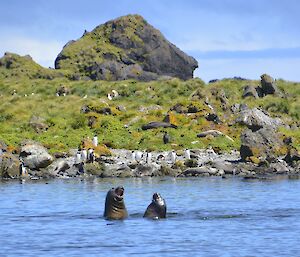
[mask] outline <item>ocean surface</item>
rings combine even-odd
[[[247,180],[236,178],[225,179],[219,178],[175,178],[115,179],[104,179],[33,181],[0,181],[0,256],[100,256],[235,256],[271,256],[300,256],[300,181],[280,177],[266,180]],[[125,203],[130,217],[123,221],[108,221],[103,218],[105,195],[110,188],[119,185],[125,186]],[[149,220],[142,218],[144,211],[151,201],[153,192],[159,192],[165,198],[167,205],[167,220]]]

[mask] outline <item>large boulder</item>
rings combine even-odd
[[[36,170],[40,169],[41,168],[45,168],[52,163],[53,159],[53,157],[47,152],[46,148],[39,144],[34,142],[26,142],[22,144],[20,152],[20,157],[21,157],[23,161],[25,166],[31,169]]]
[[[272,77],[267,74],[263,74],[262,76],[261,74],[261,89],[263,93],[263,95],[274,94],[280,93],[276,85],[275,81]]]
[[[258,98],[259,96],[255,87],[251,85],[246,85],[244,88],[242,97],[244,98],[249,97],[251,97]]]
[[[155,80],[162,77],[177,77],[184,80],[192,78],[194,69],[198,67],[197,61],[193,58],[187,55],[166,39],[158,30],[153,27],[142,17],[138,15],[128,15],[106,22],[105,24],[98,26],[90,32],[85,32],[83,36],[76,41],[71,41],[66,44],[55,60],[55,68],[60,69],[69,70],[73,75],[73,77],[84,79],[88,77],[94,80],[113,80],[136,79],[144,81]]]
[[[248,160],[251,156],[252,160],[254,156],[255,159],[263,161],[266,160],[270,162],[274,161],[277,157],[283,155],[287,149],[284,145],[278,133],[276,133],[272,127],[265,127],[255,131],[248,129],[241,133],[241,139],[240,156],[243,161]]]
[[[0,177],[5,178],[16,178],[20,176],[20,172],[19,168],[20,166],[20,162],[18,158],[10,153],[3,153],[0,157]]]
[[[282,125],[282,121],[278,118],[273,118],[263,111],[257,108],[252,108],[254,109],[244,109],[244,110],[240,112],[240,114],[236,120],[236,122],[242,125],[245,125],[253,131],[259,130],[260,129],[264,127],[269,127],[275,129],[279,126]]]

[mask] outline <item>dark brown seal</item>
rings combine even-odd
[[[167,209],[165,201],[161,196],[159,193],[154,193],[153,196],[151,204],[150,203],[146,210],[143,217],[148,218],[155,219],[166,218],[166,209]]]
[[[104,217],[107,219],[113,220],[117,220],[124,219],[128,217],[128,213],[126,208],[125,205],[123,195],[124,197],[124,188],[122,187],[116,187],[118,188],[113,188],[109,190],[106,196],[105,206]]]

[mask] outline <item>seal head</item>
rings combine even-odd
[[[105,207],[104,216],[106,219],[115,220],[119,220],[124,219],[128,217],[128,213],[124,202],[124,188],[122,187],[116,187],[118,188],[113,188],[109,190],[106,196]]]
[[[154,193],[153,196],[152,201],[147,208],[145,212],[143,217],[148,218],[155,219],[166,218],[166,205],[165,201],[161,196],[159,193]]]

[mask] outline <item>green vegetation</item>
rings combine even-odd
[[[90,77],[93,73],[91,67],[96,63],[102,63],[106,60],[110,60],[119,61],[123,58],[130,59],[125,52],[124,48],[111,43],[114,37],[120,40],[120,36],[126,46],[143,46],[143,40],[135,32],[142,30],[142,29],[146,22],[140,15],[127,15],[115,20],[96,27],[95,29],[90,32],[85,32],[81,38],[75,41],[70,41],[62,51],[58,67],[59,69],[67,71],[71,74],[77,74],[84,77],[85,76]],[[121,28],[123,34],[114,34],[117,28]],[[107,75],[107,80],[110,80],[108,73]]]
[[[219,151],[239,148],[239,134],[245,128],[233,123],[236,117],[230,110],[230,106],[236,103],[244,103],[251,107],[261,107],[269,111],[270,115],[282,118],[286,124],[299,124],[300,102],[300,83],[295,83],[279,80],[277,84],[281,91],[285,94],[284,98],[270,95],[259,99],[249,98],[241,99],[243,88],[246,84],[258,85],[260,81],[243,81],[227,79],[210,84],[206,84],[199,79],[184,81],[174,79],[163,81],[144,82],[128,81],[109,82],[105,81],[71,81],[66,78],[55,78],[51,80],[30,78],[23,74],[13,77],[8,77],[2,74],[8,70],[0,68],[0,139],[13,148],[17,148],[21,141],[25,139],[31,139],[41,142],[52,152],[62,152],[72,148],[77,148],[83,139],[97,134],[101,142],[109,147],[118,148],[158,150],[211,147]],[[177,125],[178,129],[157,129],[142,131],[141,126],[152,121],[162,121],[168,113],[171,122]],[[211,129],[216,129],[233,138],[234,143],[225,137],[214,137],[197,138],[198,133]],[[29,122],[33,116],[40,117],[48,127],[47,131],[38,133],[33,129]],[[215,108],[216,112],[223,123],[219,124],[206,120],[205,116],[211,111],[205,103],[206,99]],[[294,146],[299,149],[300,136],[299,129],[293,130],[282,129],[285,135],[294,137]],[[70,95],[56,97],[56,89],[63,85],[70,90]],[[165,130],[170,134],[171,142],[165,145],[162,139]],[[119,95],[114,100],[109,100],[106,95],[115,89]],[[220,99],[219,94],[225,94],[227,101],[225,111]],[[170,111],[176,104],[180,105],[183,112]],[[187,114],[187,110],[195,110]]]

